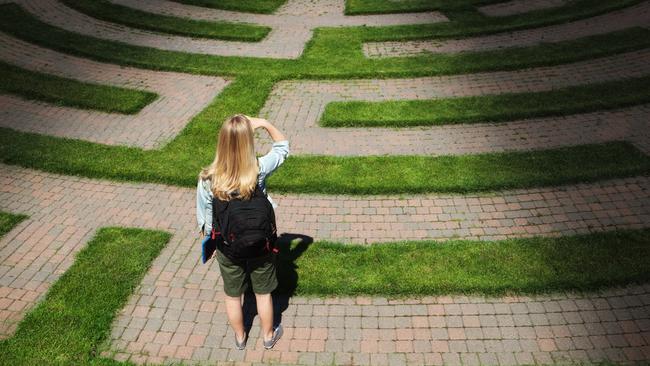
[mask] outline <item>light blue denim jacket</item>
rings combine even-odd
[[[267,193],[265,183],[266,178],[272,174],[285,160],[289,153],[289,141],[286,140],[273,143],[271,150],[265,155],[258,158],[259,173],[258,178],[258,183],[275,209],[277,206]],[[212,201],[213,195],[210,187],[211,183],[210,180],[203,180],[199,179],[197,185],[196,206],[197,220],[199,232],[204,232],[207,236],[212,231]]]

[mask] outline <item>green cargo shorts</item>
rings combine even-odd
[[[220,270],[224,284],[224,292],[231,297],[237,297],[243,294],[248,288],[249,278],[252,285],[252,289],[255,294],[266,294],[270,293],[277,287],[278,283],[276,276],[275,261],[275,254],[258,258],[242,261],[234,261],[228,258],[219,250],[216,250],[216,257]]]

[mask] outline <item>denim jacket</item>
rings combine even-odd
[[[258,183],[275,209],[277,206],[267,193],[265,183],[266,178],[272,174],[284,161],[289,153],[289,141],[286,140],[273,143],[271,150],[265,155],[258,158],[259,173],[258,178]],[[198,230],[206,235],[210,233],[212,229],[212,201],[213,195],[210,188],[211,184],[211,180],[205,180],[199,179],[197,184],[196,207]]]

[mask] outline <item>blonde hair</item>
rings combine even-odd
[[[254,140],[253,131],[250,120],[246,116],[240,114],[229,117],[223,124],[220,130],[214,161],[207,167],[202,170],[199,176],[202,180],[210,179],[212,194],[222,200],[229,201],[233,196],[245,199],[251,198],[257,184],[259,169],[254,149]]]

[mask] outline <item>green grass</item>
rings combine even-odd
[[[407,25],[363,28],[362,32],[359,36],[368,41],[397,41],[411,39],[437,39],[460,38],[533,28],[569,22],[596,16],[622,9],[642,2],[642,0],[576,0],[565,6],[558,8],[543,9],[527,13],[503,17],[485,17],[473,7],[452,2],[442,10],[452,21],[415,25]]]
[[[587,37],[574,40],[554,43],[543,43],[535,46],[476,52],[467,52],[447,54],[426,54],[410,57],[376,58],[365,58],[361,52],[362,44],[367,38],[361,28],[343,29],[328,28],[317,30],[302,59],[293,65],[299,72],[293,72],[291,67],[283,68],[277,77],[294,79],[299,78],[373,78],[406,77],[459,74],[493,71],[502,71],[563,64],[606,56],[646,48],[650,45],[650,29],[634,28],[612,33]]]
[[[481,35],[559,24],[595,16],[610,12],[639,3],[643,0],[579,0],[573,1],[561,7],[544,9],[502,17],[490,17],[482,15],[475,7],[481,4],[500,2],[495,0],[480,1],[468,0],[447,1],[441,0],[416,0],[399,3],[377,0],[347,0],[346,14],[389,13],[396,12],[438,10],[447,16],[451,21],[418,25],[411,25],[391,27],[368,27],[367,32],[376,34],[370,36],[368,40],[402,40],[406,37],[421,38],[458,38]],[[398,31],[407,31],[408,35],[402,34]]]
[[[650,174],[650,158],[628,143],[614,142],[605,144],[585,145],[549,150],[435,157],[423,156],[373,156],[359,157],[293,156],[268,181],[269,188],[277,192],[340,194],[374,194],[487,191],[595,181],[603,179]],[[63,174],[128,181],[144,181],[191,187],[196,185],[196,175],[202,165],[207,165],[210,161],[197,158],[197,153],[191,150],[177,150],[174,146],[164,153],[175,157],[174,161],[161,159],[159,153],[124,147],[111,147],[78,140],[69,140],[34,134],[0,129],[0,155],[3,163],[18,165]],[[214,142],[210,141],[200,147],[214,155]]]
[[[83,365],[96,364],[100,345],[109,336],[111,324],[116,314],[126,303],[128,298],[139,283],[152,262],[170,239],[170,234],[163,232],[137,229],[117,228],[102,228],[88,245],[77,254],[74,264],[54,283],[43,301],[27,314],[20,324],[14,336],[0,343],[0,365]],[[117,363],[111,360],[105,360],[109,363]]]
[[[644,283],[650,280],[650,229],[550,238],[535,237],[488,242],[460,240],[445,242],[401,242],[368,246],[335,244],[323,242],[300,248],[300,244],[292,244],[293,251],[283,248],[278,266],[281,283],[297,277],[296,294],[319,296],[375,295],[392,296],[437,295],[459,293],[490,295],[500,295],[512,293],[537,293],[568,290],[589,290],[632,283]]]
[[[93,84],[28,70],[4,63],[0,61],[0,72],[3,76],[0,80],[0,92],[15,94],[24,98],[43,101],[59,105],[110,112],[128,114],[135,114],[158,97],[156,93],[103,85]]]
[[[565,8],[565,13],[536,13],[532,16],[488,22],[462,6],[448,13],[455,20],[448,25],[318,29],[300,60],[288,60],[209,56],[157,50],[87,37],[45,25],[13,5],[0,5],[0,28],[10,34],[44,46],[100,60],[153,69],[217,75],[237,75],[236,79],[167,146],[154,152],[0,129],[0,161],[53,172],[93,177],[166,183],[194,187],[199,168],[209,163],[214,154],[214,138],[223,118],[234,113],[257,114],[277,80],[298,78],[405,77],[514,69],[559,64],[644,48],[650,44],[650,31],[639,28],[575,41],[509,50],[456,55],[434,55],[372,61],[361,56],[361,43],[373,40],[398,40],[478,34],[585,17],[636,2],[632,0],[608,1],[583,0],[584,9]],[[367,249],[317,242],[296,259],[299,295],[378,292],[388,295],[461,292],[501,293],[593,288],[647,280],[648,230],[563,239],[522,239],[497,243],[453,242],[445,244],[402,242],[403,248],[390,252],[391,245],[373,246]],[[363,194],[376,193],[466,192],[579,182],[649,173],[650,159],[629,144],[620,142],[534,152],[490,154],[455,157],[355,157],[292,156],[268,183],[273,191]],[[0,365],[66,364],[119,364],[112,360],[98,357],[102,342],[108,338],[111,322],[169,238],[168,234],[134,229],[103,228],[92,242],[78,254],[76,262],[52,287],[45,299],[23,319],[14,337],[0,343]],[[283,1],[181,0],[206,5],[265,11],[262,4],[279,4]],[[283,253],[285,263],[296,258],[296,253]],[[323,272],[339,277],[318,281]],[[350,272],[349,283],[335,283]],[[456,22],[465,13],[466,23]],[[414,277],[403,270],[413,268]],[[406,259],[412,267],[403,264]]]
[[[305,78],[367,78],[406,77],[451,74],[499,70],[511,70],[538,66],[555,65],[629,51],[650,46],[650,30],[639,28],[563,42],[545,44],[529,47],[471,53],[448,54],[400,58],[370,59],[364,57],[360,47],[364,41],[398,35],[408,38],[418,35],[417,28],[386,27],[382,28],[354,27],[350,28],[321,28],[316,30],[302,57],[297,60],[286,60],[246,57],[229,57],[178,52],[137,46],[90,37],[53,27],[40,21],[14,4],[0,5],[0,29],[21,39],[64,52],[114,63],[152,69],[216,75],[251,75],[279,80]],[[259,70],[264,70],[264,75],[260,75]]]
[[[361,44],[367,37],[392,35],[381,28],[372,29],[363,27],[318,29],[302,57],[297,60],[281,60],[189,54],[128,45],[89,37],[58,29],[39,21],[14,4],[0,5],[0,29],[21,39],[65,52],[110,62],[153,69],[217,75],[237,75],[236,79],[172,141],[160,150],[146,151],[140,149],[104,145],[0,129],[0,162],[59,173],[131,181],[145,181],[194,187],[197,171],[213,159],[215,136],[222,120],[235,113],[258,114],[275,83],[283,79],[368,77],[373,78],[426,76],[496,70],[511,70],[537,66],[560,64],[650,47],[650,30],[639,28],[572,41],[511,50],[375,60],[364,58],[361,52]],[[269,182],[270,188],[284,192],[359,193],[384,193],[471,190],[485,190],[601,179],[616,176],[627,176],[647,171],[646,158],[640,158],[634,149],[627,145],[623,150],[634,151],[632,157],[622,156],[624,164],[609,173],[572,162],[575,172],[554,168],[549,176],[523,166],[509,164],[522,161],[522,156],[540,161],[535,166],[552,166],[557,160],[554,153],[533,153],[492,157],[399,157],[393,156],[348,158],[317,156],[292,156]],[[321,184],[313,175],[317,166],[331,185]],[[586,148],[590,151],[610,153],[611,145]],[[406,38],[417,34],[406,28],[395,31]],[[489,171],[472,164],[489,160]],[[485,184],[477,183],[486,173],[491,177]],[[441,176],[448,165],[452,167],[453,174]],[[403,177],[406,185],[398,184]],[[478,169],[475,177],[471,169]]]
[[[399,13],[404,12],[421,12],[435,10],[439,9],[450,2],[430,0],[415,0],[393,1],[369,0],[346,0],[345,14],[349,15],[372,14]],[[455,0],[454,3],[457,2],[464,4],[466,2]]]
[[[14,228],[16,225],[28,217],[24,215],[18,215],[0,211],[0,238],[1,238]]]
[[[464,9],[488,3],[502,2],[504,0],[456,0],[452,1],[446,0],[406,0],[398,1],[376,0],[346,0],[345,14],[349,15],[372,14],[401,13],[408,12],[420,12],[438,10],[443,10],[447,11],[455,9]]]
[[[248,0],[244,1],[238,0],[171,0],[173,1],[186,4],[200,6],[233,11],[246,12],[268,14],[272,13],[287,1],[285,0]]]
[[[645,77],[564,88],[545,92],[525,93],[511,93],[426,100],[415,100],[372,102],[362,101],[328,103],[320,122],[323,127],[401,127],[437,125],[463,123],[498,122],[537,117],[555,116],[618,108],[650,102],[650,75]]]
[[[487,295],[520,294],[570,290],[591,290],[605,287],[647,282],[650,277],[650,229],[600,233],[568,237],[511,239],[497,242],[453,241],[443,243],[429,242],[405,242],[367,246],[344,245],[325,242],[284,244],[279,259],[278,274],[281,284],[280,292],[295,289],[295,294],[311,296],[379,295],[393,297],[462,293]],[[43,300],[27,313],[13,337],[0,342],[0,365],[124,365],[117,361],[99,356],[106,346],[112,323],[118,311],[123,307],[151,264],[171,237],[165,232],[114,227],[100,229],[94,238],[77,255],[73,264],[52,286]]]
[[[248,24],[206,21],[155,14],[111,3],[104,0],[62,0],[66,5],[95,18],[111,22],[148,30],[193,37],[252,42],[257,42],[263,39],[271,31],[270,27]]]
[[[612,142],[614,143],[575,146],[549,150],[432,157],[426,156],[329,157],[323,156],[306,156],[294,157],[289,161],[268,180],[274,190],[285,192],[340,194],[356,194],[448,192],[465,193],[585,182],[618,177],[650,174],[650,157],[626,142]]]

